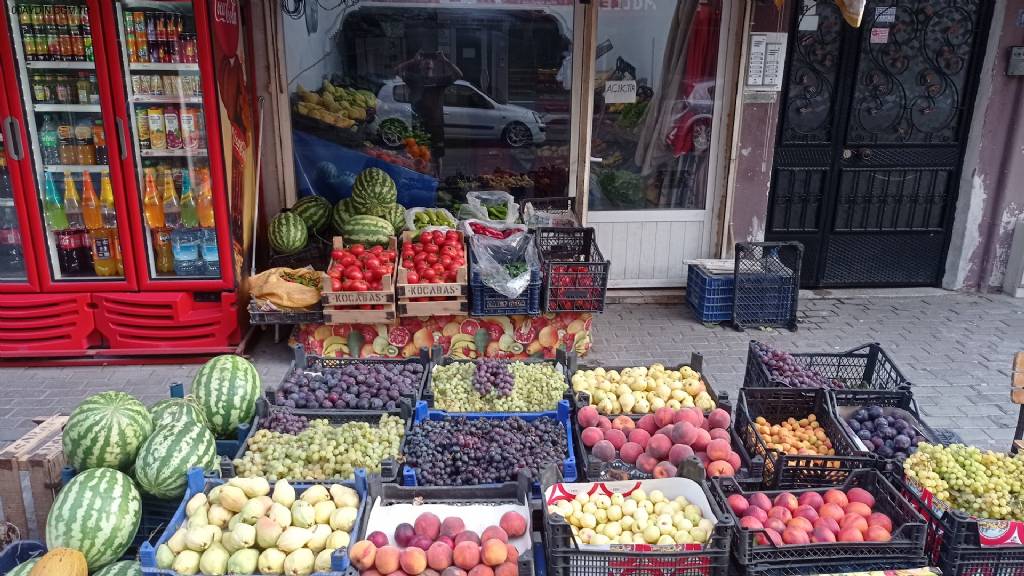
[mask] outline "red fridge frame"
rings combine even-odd
[[[27,140],[24,130],[23,122],[11,114],[4,91],[0,91],[0,119],[13,119],[17,132],[9,135],[11,139],[18,138],[20,148],[23,152],[21,160],[15,160],[11,155],[12,142],[8,140],[5,133],[4,153],[16,208],[23,258],[25,265],[26,277],[24,281],[0,281],[0,293],[34,293],[40,291],[39,278],[28,214],[26,195],[26,189],[23,185],[21,163],[26,158],[27,148]],[[6,66],[1,61],[0,66]],[[0,78],[5,76],[0,72]],[[0,15],[0,20],[5,16]]]
[[[213,51],[209,21],[208,4],[206,0],[154,0],[169,4],[187,2],[192,4],[198,44],[199,67],[203,93],[203,108],[206,124],[207,148],[214,200],[214,206],[221,274],[221,278],[179,280],[150,278],[146,238],[148,231],[145,227],[133,148],[126,140],[132,135],[128,106],[123,88],[129,79],[124,77],[119,44],[118,25],[115,4],[118,0],[107,0],[101,7],[104,34],[110,39],[104,46],[111,60],[119,64],[110,76],[111,85],[122,87],[113,99],[113,110],[119,120],[124,122],[127,158],[123,160],[125,193],[133,199],[127,203],[133,244],[139,247],[135,252],[135,261],[140,289],[144,291],[188,291],[205,292],[235,289],[232,239],[228,215],[227,186],[223,155],[224,150],[221,135],[220,107],[212,59]]]
[[[135,291],[138,285],[134,271],[133,242],[126,242],[130,231],[124,216],[128,213],[120,161],[109,156],[108,163],[116,210],[119,216],[118,228],[124,271],[123,279],[97,280],[81,280],[75,279],[59,280],[53,279],[47,247],[46,228],[36,191],[42,186],[36,179],[32,153],[27,131],[26,116],[33,111],[24,109],[20,85],[19,70],[14,49],[14,35],[9,32],[14,23],[9,20],[9,12],[4,1],[4,9],[0,15],[0,24],[7,33],[7,41],[0,41],[0,57],[3,67],[10,71],[10,76],[5,77],[9,111],[19,124],[26,152],[19,164],[23,184],[33,184],[23,187],[25,199],[31,195],[31,202],[26,202],[36,260],[39,284],[42,291],[51,293],[74,292]],[[116,128],[116,120],[111,108],[110,81],[104,50],[93,50],[97,80],[100,90],[100,107],[107,141],[120,143]],[[104,30],[99,26],[92,26],[94,46],[104,46]],[[85,0],[92,14],[100,14],[100,0]]]

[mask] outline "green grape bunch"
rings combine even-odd
[[[535,412],[556,410],[567,389],[565,375],[552,364],[515,362],[507,364],[514,381],[511,391],[496,388],[482,395],[473,384],[476,371],[476,362],[457,362],[451,364],[434,366],[432,380],[435,408],[451,412]]]
[[[975,517],[1002,520],[1024,520],[1024,455],[1012,455],[982,450],[976,447],[959,444],[944,446],[921,443],[915,453],[908,457],[904,464],[905,474],[951,506]]]

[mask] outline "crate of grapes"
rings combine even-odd
[[[744,388],[740,390],[734,414],[734,425],[751,457],[761,456],[764,460],[764,484],[766,488],[782,487],[795,488],[827,486],[843,482],[853,470],[878,468],[880,462],[876,457],[864,454],[842,431],[840,424],[834,415],[825,389]]]
[[[848,439],[861,448],[864,454],[872,454],[884,460],[894,460],[901,462],[916,450],[918,445],[923,442],[935,444],[942,443],[942,437],[922,420],[912,391],[841,390],[831,389],[827,391],[832,410]]]
[[[533,498],[540,497],[539,472],[547,465],[557,466],[564,480],[570,482],[577,478],[571,427],[571,413],[569,401],[561,400],[556,411],[525,413],[451,413],[429,409],[423,400],[417,405],[411,430],[406,439],[402,455],[405,461],[402,484],[406,486],[457,486],[498,484],[515,479],[520,470],[528,470],[533,480]]]
[[[401,400],[397,414],[386,411],[361,411],[342,414],[335,411],[297,415],[287,408],[272,407],[262,397],[257,404],[257,414],[250,432],[232,461],[224,459],[221,468],[223,477],[246,476],[276,476],[280,474],[290,480],[305,480],[329,478],[350,479],[352,471],[361,468],[379,474],[385,482],[396,482],[399,478],[401,457],[413,418],[412,408],[406,399]],[[325,468],[324,460],[334,460],[336,468]],[[332,446],[334,453],[325,454]],[[386,454],[382,460],[378,454]]]
[[[395,414],[401,410],[400,400],[406,399],[412,407],[418,402],[431,374],[429,350],[422,347],[419,358],[401,359],[351,359],[313,356],[305,354],[304,348],[300,345],[295,347],[295,357],[279,386],[263,393],[269,405],[289,408],[293,414],[316,416],[328,413],[339,415],[354,414],[367,410],[386,411]]]
[[[790,353],[768,344],[750,341],[743,388],[789,387],[794,388],[831,388],[853,390],[894,390],[909,389],[911,385],[895,364],[878,343],[871,343],[839,353]]]

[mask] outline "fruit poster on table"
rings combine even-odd
[[[559,348],[575,351],[578,356],[584,357],[591,348],[592,313],[548,313],[538,316],[501,316],[487,317],[441,316],[400,318],[396,324],[357,324],[325,325],[309,324],[298,326],[291,339],[290,345],[302,344],[308,354],[330,357],[361,357],[409,358],[418,356],[420,348],[440,345],[445,356],[455,359],[474,359],[480,357],[515,359],[541,356],[552,359]]]

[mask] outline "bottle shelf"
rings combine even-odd
[[[129,69],[133,71],[190,71],[199,72],[199,63],[144,63],[134,62],[129,64]]]
[[[136,104],[178,104],[182,103],[187,104],[202,104],[204,99],[200,96],[192,96],[188,97],[176,96],[156,96],[138,95],[132,97],[131,101]]]
[[[95,62],[85,61],[29,61],[24,63],[27,69],[66,69],[89,70],[95,70],[96,67]]]
[[[151,158],[158,157],[206,157],[209,152],[205,149],[193,149],[183,148],[181,149],[155,149],[140,150],[140,156]]]
[[[109,166],[105,165],[80,165],[48,164],[43,166],[44,171],[52,173],[77,172],[109,172]]]
[[[35,112],[72,112],[95,113],[101,112],[101,106],[98,104],[45,104],[41,103],[32,105]]]

